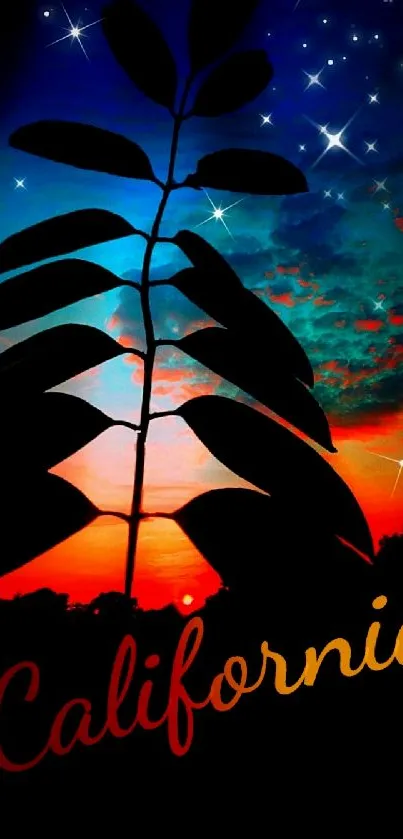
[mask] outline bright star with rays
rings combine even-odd
[[[344,135],[345,132],[356,116],[358,112],[357,111],[343,127],[340,131],[333,133],[328,131],[328,125],[322,126],[309,119],[308,120],[312,125],[318,129],[320,134],[324,135],[327,142],[327,146],[319,157],[311,167],[315,167],[326,154],[333,149],[341,149],[354,159],[361,164],[362,162],[346,146],[343,141]]]
[[[382,206],[383,206],[383,210],[390,210],[391,208],[391,206],[389,202],[384,202]]]
[[[343,201],[345,200],[345,196],[343,191],[342,193],[338,193],[337,198],[338,201]]]
[[[375,104],[373,103],[379,104],[379,100],[378,98],[379,94],[377,93],[373,94],[369,94],[369,103],[371,104]]]
[[[374,311],[384,311],[383,307],[384,301],[384,299],[382,299],[377,301],[375,300],[373,301],[374,305]]]
[[[322,73],[324,68],[322,68],[319,72],[315,74],[311,74],[305,71],[303,71],[304,73],[307,77],[309,81],[305,89],[305,91],[309,89],[310,87],[315,86],[319,86],[323,88],[324,88],[324,86],[320,80],[320,77]]]
[[[63,27],[67,30],[67,34],[47,45],[48,47],[54,45],[70,38],[73,42],[74,40],[78,41],[80,47],[87,60],[89,60],[88,55],[82,43],[81,39],[87,36],[83,35],[85,30],[101,22],[102,18],[95,21],[82,27],[78,24],[74,25],[64,5],[62,3],[62,7],[69,24],[69,28]]]
[[[378,141],[376,140],[372,142],[365,141],[366,149],[366,154],[367,154],[371,152],[377,152],[378,154],[378,150],[376,147]]]
[[[386,178],[382,181],[378,181],[374,178],[375,188],[374,192],[377,193],[380,191],[388,191],[386,185],[387,178]]]
[[[214,203],[206,191],[204,190],[205,194],[213,209],[213,213],[207,218],[195,227],[200,227],[208,222],[213,220],[221,222],[232,239],[234,238],[230,230],[227,225],[224,217],[227,212],[231,209],[239,204],[246,199],[243,198],[224,208],[220,207],[216,207]]]
[[[273,125],[272,118],[272,113],[268,114],[270,115],[260,115],[262,120],[261,126],[268,125]]]
[[[378,457],[389,461],[396,464],[399,467],[394,485],[391,493],[391,497],[393,497],[399,482],[403,468],[403,459],[400,460],[392,458],[373,452],[369,452],[369,454],[373,455]]]
[[[15,185],[15,190],[19,189],[23,189],[26,190],[27,188],[25,185],[26,178],[21,179],[15,178],[14,177]]]
[[[306,150],[306,145],[304,144],[300,144],[299,147],[299,151],[301,152],[305,152]]]
[[[332,191],[331,189],[329,190],[324,190],[324,198],[331,198],[332,196]]]

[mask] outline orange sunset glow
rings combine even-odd
[[[127,525],[111,517],[100,520],[19,570],[2,578],[0,596],[8,597],[46,587],[69,594],[71,602],[88,602],[101,592],[111,590],[121,591],[123,587],[127,533]],[[375,452],[397,459],[403,457],[403,413],[386,417],[378,424],[340,427],[333,425],[332,432],[338,455],[325,455],[355,493],[369,521],[376,543],[383,535],[402,530],[403,479],[391,498],[398,466],[370,453]],[[185,615],[203,606],[206,598],[216,593],[221,583],[219,576],[196,550],[175,523],[161,518],[142,523],[133,594],[144,609],[161,608],[172,603]],[[219,486],[248,486],[215,461],[179,419],[160,419],[154,424],[148,447],[144,505],[147,511],[173,511],[195,495]],[[53,471],[78,486],[103,510],[129,511],[135,451],[131,432],[113,428]],[[261,550],[271,550],[269,544]]]

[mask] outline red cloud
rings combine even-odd
[[[399,314],[395,314],[393,311],[389,313],[389,317],[388,318],[391,325],[399,326],[403,326],[403,315]]]
[[[355,328],[359,331],[376,332],[380,331],[385,325],[383,321],[379,319],[359,319],[361,320],[356,320],[354,324]]]
[[[278,274],[287,275],[297,275],[301,272],[299,266],[285,266],[279,265],[276,269]]]
[[[292,296],[291,292],[286,292],[278,294],[275,294],[269,291],[269,297],[272,302],[284,305],[288,307],[295,307],[295,301]]]
[[[133,340],[130,336],[126,335],[121,335],[115,340],[124,347],[130,348],[133,347]]]
[[[403,219],[402,217],[398,217],[394,220],[397,228],[402,232],[403,232]]]
[[[330,306],[334,304],[336,302],[333,300],[328,300],[322,295],[317,297],[314,300],[314,305],[319,307],[320,306]]]
[[[113,314],[110,318],[106,325],[106,328],[111,331],[115,330],[116,329],[122,325],[122,323],[120,319],[117,315],[118,314]]]
[[[299,277],[298,282],[301,287],[307,288],[311,288],[315,291],[319,291],[319,283],[306,280],[300,278]]]

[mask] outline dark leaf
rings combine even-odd
[[[84,248],[136,234],[139,232],[120,216],[105,210],[94,209],[76,211],[51,218],[29,227],[5,239],[0,245],[0,274],[37,262],[59,256]]]
[[[287,429],[261,413],[245,405],[224,397],[211,396],[192,399],[178,408],[176,413],[183,418],[201,441],[218,460],[240,477],[273,496],[288,501],[291,509],[295,507],[310,519],[313,527],[318,523],[336,535],[343,538],[367,556],[373,557],[373,543],[365,517],[353,493],[327,462],[313,449]]]
[[[312,524],[312,517],[304,517],[285,500],[283,504],[268,496],[248,489],[230,488],[213,490],[192,499],[174,514],[174,519],[200,552],[220,575],[224,584],[242,595],[245,609],[247,608],[246,591],[253,591],[252,609],[260,588],[272,611],[274,600],[278,599],[282,588],[289,602],[294,589],[306,608],[306,589],[314,587],[313,596],[319,587],[322,599],[325,587],[333,587],[338,573],[346,562],[349,582],[354,568],[362,575],[371,567],[350,550],[346,551],[334,538],[320,530],[320,523]]]
[[[260,342],[269,340],[278,358],[278,365],[281,369],[294,375],[310,387],[314,384],[313,370],[304,350],[290,331],[281,320],[261,299],[245,288],[232,268],[220,254],[201,237],[191,231],[180,231],[173,240],[196,268],[185,269],[174,276],[171,282],[178,290],[217,322],[243,335],[246,343],[249,336],[258,337]]]
[[[49,160],[70,165],[80,169],[96,171],[131,178],[154,181],[155,177],[148,157],[139,145],[120,135],[101,128],[76,122],[60,120],[44,120],[21,127],[11,135],[9,142],[12,147]]]
[[[199,160],[196,173],[189,175],[186,179],[185,184],[196,189],[209,188],[239,193],[244,193],[260,195],[288,195],[308,192],[308,187],[306,179],[302,172],[293,164],[278,155],[268,152],[245,149],[226,149],[207,155]]]
[[[66,394],[54,392],[34,395],[25,403],[21,397],[11,408],[7,407],[1,416],[0,428],[3,442],[11,451],[11,460],[14,456],[14,451],[18,451],[19,461],[30,460],[41,468],[50,469],[74,454],[113,425],[115,422],[98,409],[80,398]],[[2,457],[2,461],[7,460],[6,452]]]
[[[171,110],[174,109],[177,86],[177,74],[175,62],[168,46],[161,32],[145,11],[132,0],[115,0],[104,9],[102,26],[109,45],[117,61],[137,87],[148,97],[155,102]]]
[[[192,111],[193,115],[203,117],[216,117],[239,109],[260,95],[267,86],[273,74],[272,67],[264,50],[255,50],[233,55],[212,72],[204,82],[197,94]]]
[[[192,70],[196,72],[223,56],[238,40],[251,19],[259,4],[259,0],[208,0],[192,0],[188,36],[190,57]]]
[[[122,285],[124,281],[107,269],[88,261],[77,259],[66,259],[52,262],[13,277],[0,284],[0,330],[4,330],[40,317],[94,295],[103,293]]]
[[[94,327],[84,325],[66,324],[46,330],[18,343],[0,354],[0,391],[4,397],[4,391],[7,390],[17,394],[22,391],[39,392],[53,388],[61,383],[128,351],[108,335]]]
[[[0,561],[0,577],[19,568],[76,533],[95,520],[99,511],[78,489],[59,477],[39,471],[35,473],[20,474],[11,476],[2,475],[4,492],[0,512],[0,525],[3,545]]]
[[[332,443],[328,421],[323,411],[310,392],[301,382],[277,368],[274,373],[277,346],[269,332],[265,333],[260,342],[249,339],[246,343],[243,336],[227,330],[213,327],[202,329],[175,342],[176,346],[220,376],[233,383],[318,443],[330,452],[336,451]]]

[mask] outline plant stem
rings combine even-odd
[[[156,350],[156,343],[150,303],[150,268],[154,248],[159,240],[159,231],[163,216],[170,194],[174,187],[174,174],[180,131],[183,121],[183,116],[191,82],[190,78],[185,86],[178,114],[175,118],[172,139],[167,179],[162,196],[145,250],[142,273],[140,295],[146,342],[146,352],[144,362],[144,377],[140,424],[140,430],[137,438],[135,470],[129,532],[125,581],[125,593],[127,597],[131,597],[137,547],[142,508],[146,444],[150,420],[150,409],[153,373]]]

